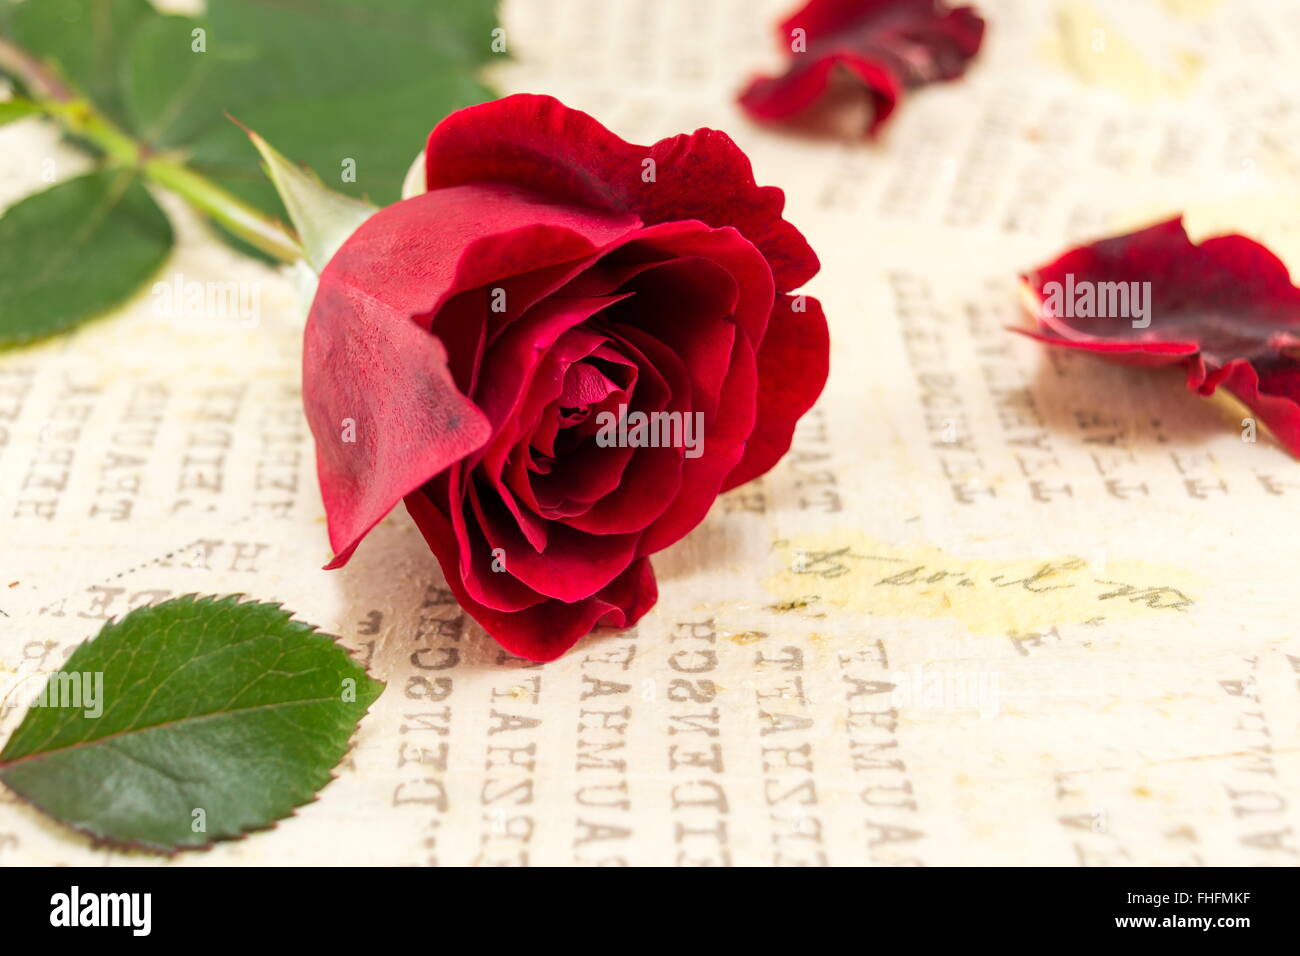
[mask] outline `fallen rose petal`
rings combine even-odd
[[[1251,362],[1240,359],[1229,362],[1221,371],[1217,384],[1225,388],[1258,416],[1263,423],[1293,455],[1300,457],[1300,363],[1295,356],[1283,356]],[[1202,387],[1202,394],[1212,394],[1212,384],[1208,392]]]
[[[961,76],[981,45],[985,23],[972,7],[949,8],[942,0],[813,0],[781,23],[778,32],[782,45],[791,51],[789,65],[783,76],[754,78],[738,100],[751,115],[760,120],[784,120],[803,112],[826,93],[836,68],[854,77],[872,101],[873,111],[867,134],[874,135],[895,109],[904,91],[933,82],[951,80]]]
[[[1180,217],[1128,234],[1078,248],[1021,277],[1037,306],[1038,331],[1028,335],[1047,344],[1092,352],[1121,364],[1155,366],[1182,364],[1186,369],[1188,387],[1207,397],[1222,386],[1250,409],[1294,455],[1300,456],[1300,289],[1293,284],[1286,265],[1261,244],[1241,235],[1214,237],[1196,245],[1188,238]]]

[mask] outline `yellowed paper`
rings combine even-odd
[[[766,478],[726,495],[692,536],[655,559],[661,600],[633,632],[594,634],[557,662],[535,667],[507,657],[455,606],[419,533],[401,509],[379,526],[343,571],[319,571],[329,555],[309,436],[298,402],[302,310],[291,279],[230,253],[181,210],[182,240],[158,282],[246,282],[249,307],[224,316],[164,309],[148,287],[123,310],[50,343],[0,355],[0,683],[12,688],[54,668],[107,618],[173,594],[241,592],[279,602],[341,639],[388,684],[333,784],[273,831],[169,861],[95,847],[0,789],[0,863],[714,865],[1295,865],[1300,859],[1300,648],[1295,612],[1300,466],[1262,434],[1248,442],[1238,414],[1186,392],[1178,375],[1123,369],[1042,348],[1005,330],[1021,321],[1015,277],[1073,244],[1170,210],[1210,208],[1210,222],[1272,241],[1300,233],[1298,184],[1300,22],[1279,3],[982,2],[989,36],[967,79],[911,94],[878,141],[825,140],[753,126],[733,101],[748,74],[780,64],[770,28],[786,5],[725,0],[516,0],[503,13],[512,58],[493,73],[505,91],[550,92],[639,143],[708,125],[726,129],[751,156],[758,181],[787,190],[787,217],[808,235],[824,266],[807,291],[823,300],[833,340],[831,381],[787,458]],[[39,188],[44,159],[68,177],[76,161],[47,128],[27,120],[0,129],[0,204]],[[1102,58],[1126,50],[1125,80],[1099,59],[1080,72],[1049,51],[1089,16],[1113,32]],[[6,735],[22,715],[10,705],[0,719]],[[1074,37],[1072,57],[1094,56]]]

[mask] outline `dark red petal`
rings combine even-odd
[[[604,339],[572,328],[610,303],[618,301],[618,297],[588,298],[554,296],[541,302],[501,334],[486,359],[487,372],[474,396],[494,426],[494,438],[479,454],[470,458],[468,464],[479,463],[535,550],[543,550],[547,530],[526,481],[515,483],[505,474],[512,451],[525,444],[536,427],[537,410],[524,407],[531,391],[549,386],[558,394],[562,381],[534,382],[534,376],[563,376],[555,368],[555,341],[587,340],[577,348],[596,349]],[[516,499],[516,493],[523,498],[522,506]]]
[[[680,492],[667,509],[646,531],[641,542],[641,554],[652,554],[677,541],[701,522],[721,490],[725,479],[742,457],[747,437],[753,432],[756,412],[757,370],[752,346],[744,336],[738,336],[734,344],[729,372],[724,382],[717,414],[707,428],[701,457],[682,459],[682,475]]]
[[[456,538],[446,518],[422,491],[406,497],[405,503],[442,568],[448,585],[463,608],[499,643],[512,654],[536,661],[548,661],[557,658],[598,624],[622,628],[633,626],[657,601],[657,589],[652,568],[646,558],[636,560],[616,578],[598,592],[572,603],[544,599],[522,610],[504,612],[475,601],[467,591],[460,572],[461,562]]]
[[[591,297],[572,297],[552,296],[539,303],[522,318],[503,331],[484,358],[484,373],[474,394],[475,400],[493,423],[497,429],[518,413],[532,379],[546,353],[565,332],[619,300],[619,296]]]
[[[452,382],[443,345],[416,322],[458,292],[475,285],[589,254],[637,228],[636,218],[539,202],[536,196],[512,187],[489,185],[440,190],[400,202],[375,213],[347,241],[324,269],[307,323],[304,344],[304,404],[317,446],[317,462],[335,567],[345,563],[363,536],[404,496],[455,461],[482,446],[488,436],[488,421]],[[355,442],[342,440],[351,421]]]
[[[1117,364],[1145,367],[1158,367],[1182,363],[1197,354],[1198,348],[1196,343],[1148,341],[1114,341],[1095,338],[1081,339],[1067,339],[1053,332],[1037,332],[1021,328],[1011,328],[1014,332],[1047,344],[1100,354]]]
[[[709,420],[715,415],[737,332],[731,315],[736,292],[734,280],[706,259],[690,258],[667,263],[641,274],[631,288],[635,293],[609,312],[609,320],[623,326],[634,327],[654,337],[679,358],[687,373],[692,411],[702,411]]]
[[[683,449],[671,447],[642,447],[634,449],[617,485],[598,501],[565,519],[568,526],[597,535],[622,534],[643,530],[670,507],[680,492],[683,479]],[[629,410],[646,412],[667,411],[688,415],[691,408],[691,384],[684,365],[663,343],[636,329],[613,323],[610,334],[618,340],[620,348],[637,361],[641,369],[637,389]],[[592,467],[612,468],[605,458],[621,465],[626,449],[595,446],[582,460],[599,462]]]
[[[1213,238],[1198,245],[1191,242],[1179,217],[1140,230],[1077,248],[1024,276],[1025,283],[1041,305],[1038,316],[1044,333],[1070,339],[1193,344],[1216,367],[1229,360],[1268,350],[1273,338],[1300,334],[1300,289],[1293,286],[1286,266],[1263,245],[1238,234]],[[1149,326],[1135,325],[1131,314],[1081,317],[1055,313],[1064,305],[1082,304],[1070,289],[1082,290],[1084,281],[1095,291],[1102,283],[1150,282]]]
[[[570,365],[566,371],[559,401],[560,405],[567,408],[597,404],[618,389],[618,385],[610,379],[595,365],[584,362],[578,362]]]
[[[572,527],[595,533],[626,533],[643,529],[653,515],[643,518],[637,517],[657,500],[674,493],[677,479],[675,472],[662,473],[646,482],[642,476],[643,466],[629,469],[630,463],[639,459],[644,449],[625,447],[601,447],[597,441],[600,413],[606,412],[616,417],[624,410],[658,411],[664,409],[672,397],[672,387],[665,378],[663,368],[642,361],[640,369],[630,378],[636,386],[632,391],[619,391],[593,412],[593,416],[571,431],[577,437],[564,436],[569,443],[547,472],[533,477],[531,483],[537,504],[546,517],[564,521]],[[613,509],[620,519],[615,524],[602,524],[583,517],[594,508]],[[619,353],[620,361],[627,362],[641,357],[635,351],[630,358]],[[613,353],[613,344],[606,344],[601,351]],[[653,514],[661,512],[667,501],[661,501]]]
[[[676,222],[646,228],[637,235],[634,245],[639,249],[656,249],[672,256],[650,268],[659,270],[672,265],[672,260],[699,257],[720,267],[731,277],[726,286],[733,291],[732,319],[756,345],[761,339],[769,319],[775,293],[772,278],[763,267],[763,261],[753,246],[736,229],[709,229],[696,222]],[[642,269],[626,281],[626,288],[653,287],[654,283],[641,281],[650,269]],[[692,294],[688,283],[680,299],[688,300]]]
[[[1292,284],[1287,267],[1264,246],[1241,235],[1222,236],[1193,244],[1179,218],[1075,249],[1022,277],[1035,301],[1039,330],[1029,335],[1048,344],[1090,351],[1119,363],[1141,365],[1185,364],[1188,387],[1208,396],[1221,384],[1255,412],[1293,454],[1300,455],[1300,338],[1300,289]],[[1128,283],[1145,283],[1149,292],[1138,292],[1147,303],[1143,309],[1132,308],[1134,292],[1143,288]],[[1126,299],[1108,293],[1103,304],[1097,290],[1106,289],[1125,291]],[[1090,291],[1094,300],[1085,315],[1083,296]]]
[[[754,79],[739,97],[739,102],[756,119],[767,121],[786,120],[806,110],[826,93],[831,84],[834,71],[839,66],[858,79],[871,97],[872,111],[866,132],[873,136],[894,111],[903,91],[897,76],[879,62],[846,52],[835,52],[810,61],[805,54],[800,54],[788,72],[780,77],[761,77]]]
[[[495,554],[482,527],[478,512],[478,490],[464,462],[458,462],[446,473],[424,487],[424,494],[439,507],[441,513],[448,515],[452,538],[459,558],[457,574],[472,599],[501,611],[523,610],[543,600],[542,596],[510,574],[504,572],[496,562],[501,554]],[[408,509],[410,500],[421,492],[407,497]]]
[[[544,597],[573,602],[604,587],[627,567],[636,556],[639,533],[599,535],[590,535],[559,522],[549,523],[545,550],[539,553],[533,549],[499,500],[493,501],[491,492],[473,495],[470,502],[476,505],[476,514],[490,549],[502,549],[508,575]],[[491,577],[502,577],[501,573],[491,571]]]
[[[657,602],[658,592],[652,566],[647,558],[640,558],[632,563],[622,574],[599,592],[573,603],[548,600],[521,612],[502,613],[466,604],[466,609],[492,637],[513,654],[535,661],[548,661],[557,658],[599,625],[625,629],[632,626]]]
[[[542,192],[557,202],[637,215],[647,224],[696,219],[715,227],[733,226],[762,251],[771,266],[778,291],[788,291],[805,283],[820,268],[816,257],[801,234],[781,217],[785,196],[779,188],[756,186],[749,160],[726,134],[709,128],[663,140],[650,147],[626,143],[587,114],[569,109],[553,97],[519,94],[457,111],[432,131],[426,149],[427,187],[432,190],[472,183],[504,183]],[[654,181],[645,181],[647,159],[653,160]]]
[[[874,133],[891,114],[904,90],[960,76],[981,45],[985,23],[971,7],[950,8],[937,0],[813,0],[782,23],[777,34],[784,49],[791,50],[789,68],[783,76],[754,79],[740,97],[741,104],[756,118],[767,120],[785,119],[807,108],[827,90],[832,70],[839,66],[858,78],[872,97],[875,108],[869,131]],[[805,50],[793,51],[794,30],[804,30]]]
[[[812,407],[821,393],[829,373],[829,336],[826,321],[818,300],[809,296],[779,296],[757,357],[759,383],[756,421],[741,460],[727,477],[722,490],[728,490],[765,473],[789,450],[797,420]],[[795,311],[796,302],[801,302],[803,311]]]
[[[1254,365],[1244,360],[1234,360],[1225,366],[1216,384],[1225,388],[1251,410],[1292,454],[1300,458],[1300,360],[1284,355],[1265,361],[1258,361]],[[1211,394],[1213,385],[1202,394]]]
[[[594,253],[506,278],[488,280],[490,284],[466,289],[447,297],[433,315],[427,318],[430,329],[446,344],[454,377],[465,393],[472,396],[477,386],[483,356],[488,345],[521,316],[552,295],[565,295],[560,290],[575,275],[581,274],[600,253]],[[468,263],[481,259],[485,271],[490,271],[490,264],[499,248],[518,242],[528,243],[530,230],[519,230],[504,237],[481,240],[470,245],[461,259]],[[546,226],[534,234],[540,244],[547,244]]]

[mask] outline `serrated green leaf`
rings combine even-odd
[[[296,230],[307,262],[318,274],[346,239],[377,210],[371,205],[328,189],[313,175],[292,163],[254,131],[249,130],[248,135],[266,162],[268,174],[275,186]]]
[[[125,301],[162,265],[172,247],[173,235],[167,218],[132,171],[108,168],[66,181],[18,202],[0,217],[0,346],[23,343],[66,330]]]
[[[119,121],[124,113],[120,73],[136,29],[159,15],[147,0],[0,0],[8,9],[5,13],[14,41],[43,60],[54,61],[60,73],[70,80],[104,112]]]
[[[438,121],[453,110],[494,96],[476,77],[478,67],[492,57],[492,31],[496,25],[494,0],[387,0],[382,5],[363,0],[320,0],[311,4],[270,3],[265,0],[211,0],[202,21],[170,16],[149,24],[135,36],[127,72],[129,110],[135,129],[147,132],[153,145],[185,149],[194,168],[267,213],[282,217],[284,211],[241,132],[225,119],[226,113],[257,130],[291,158],[314,169],[330,188],[383,205],[396,200],[410,157]],[[193,53],[192,30],[205,30],[205,52]]]
[[[0,781],[56,819],[104,841],[165,851],[203,846],[269,826],[309,800],[329,781],[360,718],[382,689],[332,638],[295,619],[277,605],[192,595],[135,610],[77,649],[44,690],[43,706],[33,706],[0,753]],[[74,674],[81,690],[101,680],[97,702],[72,696]]]

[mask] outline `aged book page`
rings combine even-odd
[[[281,603],[340,639],[388,683],[333,784],[276,829],[168,865],[347,864],[804,864],[1293,865],[1300,861],[1300,645],[1294,612],[1300,466],[1264,434],[1249,435],[1239,411],[1188,393],[1179,374],[1132,371],[1045,349],[1005,329],[1022,321],[1016,276],[1073,244],[1186,208],[1194,231],[1243,230],[1285,255],[1300,247],[1299,11],[1271,2],[983,2],[988,40],[966,80],[913,93],[876,143],[760,129],[742,117],[733,94],[752,72],[780,64],[770,27],[785,4],[736,0],[516,0],[503,10],[512,59],[494,73],[503,91],[550,92],[639,143],[708,125],[728,130],[752,158],[758,181],[786,189],[787,215],[809,238],[824,266],[807,291],[824,302],[833,342],[831,381],[788,456],[769,476],[726,495],[692,536],[656,558],[660,603],[633,631],[595,633],[558,662],[538,666],[506,656],[455,606],[417,529],[399,507],[339,572],[318,570],[330,555],[298,384],[303,307],[291,278],[232,254],[191,217],[160,283],[239,283],[241,309],[219,316],[147,289],[125,309],[46,345],[0,354],[0,676],[7,695],[0,732],[21,719],[21,692],[112,617],[169,595],[238,592]],[[0,790],[0,863],[143,864],[156,858],[98,848]],[[77,158],[36,122],[0,127],[0,204],[41,188],[44,160],[70,176]]]

